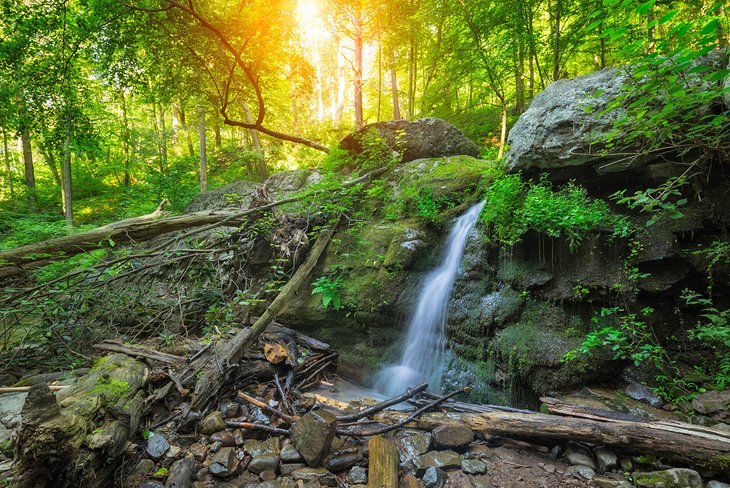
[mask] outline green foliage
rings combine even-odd
[[[668,180],[657,188],[649,188],[642,191],[636,191],[633,195],[629,196],[625,195],[626,190],[620,190],[609,197],[618,204],[625,204],[630,208],[648,212],[652,215],[646,223],[646,227],[650,227],[663,218],[678,219],[685,215],[678,209],[687,203],[687,199],[683,198],[679,189],[688,183],[687,177],[675,177]]]
[[[726,111],[707,109],[721,102],[725,91],[722,82],[730,73],[726,68],[728,58],[719,56],[720,69],[710,57],[712,52],[723,45],[722,37],[726,35],[727,22],[722,9],[722,2],[717,1],[693,20],[687,20],[678,9],[670,10],[645,25],[644,34],[633,40],[627,38],[627,26],[606,29],[603,35],[612,42],[620,42],[622,46],[620,56],[632,64],[623,70],[627,75],[623,91],[610,103],[605,112],[610,112],[622,107],[614,122],[614,130],[601,140],[609,150],[629,146],[639,147],[635,157],[673,152],[683,155],[698,149],[705,155],[709,151],[726,151],[729,147],[727,134],[730,129],[730,117]],[[650,15],[656,8],[653,1],[647,1],[636,8],[632,2],[623,2],[620,8],[639,16]],[[662,37],[657,38],[657,32],[662,33]]]
[[[321,294],[321,299],[322,307],[326,310],[331,307],[338,312],[342,308],[341,294],[343,286],[342,275],[336,272],[335,276],[321,276],[312,283],[313,287],[311,295]]]
[[[513,245],[520,241],[522,235],[530,229],[553,238],[565,237],[572,252],[591,232],[606,229],[611,230],[613,237],[629,237],[634,231],[628,219],[613,213],[604,201],[589,198],[585,189],[572,182],[568,183],[556,191],[545,177],[537,183],[531,184],[524,182],[519,174],[499,175],[486,190],[486,204],[481,216],[482,220],[488,227],[489,237],[503,244]]]

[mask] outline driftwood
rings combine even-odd
[[[178,241],[221,226],[237,226],[259,212],[301,200],[304,196],[296,196],[238,212],[216,211],[204,211],[169,217],[165,217],[161,209],[145,216],[124,220],[74,235],[51,239],[0,252],[0,279],[18,275],[30,270],[44,266],[54,261],[105,247],[110,240],[117,244],[123,244],[143,242],[170,233],[189,229],[193,229],[152,250],[158,250]],[[370,180],[386,172],[388,168],[380,168],[361,177],[342,183],[342,188],[351,187]]]
[[[368,488],[398,488],[399,454],[394,444],[389,440],[380,436],[375,436],[368,442],[369,453]]]
[[[23,386],[21,387],[0,387],[0,394],[8,393],[27,392],[31,391],[31,386]],[[58,391],[68,387],[67,385],[48,385],[49,390],[54,391]]]
[[[33,386],[22,410],[21,423],[17,446],[17,455],[22,475],[17,486],[82,486],[86,487],[107,486],[115,463],[125,449],[128,440],[135,434],[141,417],[143,402],[143,388],[147,380],[148,371],[145,365],[123,354],[111,355],[80,379],[77,384],[53,395],[45,384]]]
[[[232,369],[231,365],[237,364],[245,352],[257,339],[284,308],[298,290],[305,282],[329,243],[337,223],[336,221],[328,230],[321,232],[304,262],[253,326],[237,334],[232,338],[222,344],[218,350],[203,359],[205,363],[200,365],[198,360],[192,363],[180,375],[184,382],[188,379],[199,377],[196,384],[192,400],[189,407],[189,412],[203,410],[216,395],[223,384],[227,381]]]
[[[537,413],[515,413],[498,412],[474,414],[473,413],[427,413],[405,426],[431,430],[441,424],[452,422],[463,422],[475,431],[490,436],[501,436],[551,444],[564,443],[571,440],[616,447],[624,451],[639,454],[651,453],[679,465],[689,465],[714,471],[730,473],[730,434],[709,429],[699,430],[694,426],[682,423],[642,422],[616,420],[604,421],[591,419],[567,417]],[[382,423],[393,424],[401,422],[408,417],[408,412],[384,411],[374,416],[374,420]]]
[[[400,395],[384,401],[372,406],[350,414],[339,416],[337,418],[338,422],[352,422],[369,416],[385,409],[389,407],[403,402],[411,398],[426,389],[428,385],[425,383],[415,387],[407,389],[407,391]]]

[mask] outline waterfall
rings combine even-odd
[[[424,382],[429,383],[429,390],[436,392],[440,390],[444,364],[444,354],[447,342],[446,335],[446,324],[448,303],[468,237],[484,205],[483,201],[471,207],[463,216],[457,219],[449,234],[443,253],[440,265],[429,273],[422,287],[417,304],[409,322],[404,350],[399,364],[387,367],[378,374],[375,388],[390,396],[397,395],[406,389]]]

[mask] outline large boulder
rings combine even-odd
[[[418,159],[462,155],[477,157],[480,153],[478,146],[464,135],[460,130],[448,122],[435,118],[425,118],[412,121],[403,120],[382,122],[367,125],[356,132],[345,137],[339,145],[344,149],[360,155],[364,150],[363,137],[375,131],[389,149],[396,152],[402,157],[402,161],[406,162]]]
[[[616,128],[614,122],[626,114],[626,109],[634,98],[628,97],[617,107],[607,110],[626,89],[632,67],[609,68],[576,78],[556,81],[535,97],[527,111],[523,113],[510,132],[507,141],[510,148],[506,158],[510,170],[532,172],[562,170],[567,177],[573,178],[583,175],[617,173],[659,161],[657,158],[626,158],[626,154],[639,150],[638,142],[623,146],[619,141],[622,134],[611,134]],[[702,92],[712,89],[714,83],[703,80],[704,73],[691,73],[690,68],[701,65],[713,70],[724,68],[727,64],[719,50],[686,62],[683,78],[691,90]],[[711,111],[711,105],[720,100],[708,100],[704,110]],[[604,143],[610,133],[613,137],[612,145],[608,148]],[[652,93],[652,97],[671,97],[665,93]],[[591,170],[587,173],[575,171],[576,167]],[[666,176],[678,176],[674,167],[673,172]]]
[[[528,110],[524,112],[511,130],[508,137],[509,152],[506,157],[508,167],[512,170],[549,170],[571,166],[579,166],[590,162],[605,161],[606,157],[599,153],[605,147],[591,142],[596,135],[609,133],[615,119],[625,112],[620,107],[602,115],[609,102],[621,93],[627,76],[615,68],[609,68],[583,76],[554,82],[534,98]]]

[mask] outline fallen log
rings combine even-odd
[[[29,393],[21,414],[21,424],[17,445],[17,456],[21,473],[18,486],[81,486],[88,487],[107,486],[114,467],[130,438],[136,432],[142,412],[144,387],[148,373],[145,365],[123,354],[116,354],[106,358],[73,386],[60,391],[54,396],[45,384],[34,385]]]
[[[143,242],[170,233],[190,229],[194,229],[171,240],[178,241],[224,225],[236,226],[246,221],[250,216],[269,209],[301,200],[304,196],[296,196],[238,212],[220,211],[204,211],[168,217],[160,210],[147,215],[117,222],[74,235],[51,239],[0,252],[0,279],[18,275],[30,270],[44,266],[52,262],[86,252],[107,247],[110,241],[116,245]],[[350,187],[370,180],[386,172],[388,168],[380,168],[358,178],[342,183],[343,188]],[[170,245],[169,241],[155,249],[165,248]]]
[[[564,443],[571,440],[614,447],[629,453],[640,454],[650,453],[679,465],[686,465],[730,474],[730,435],[717,431],[699,431],[693,426],[677,422],[672,424],[615,420],[607,421],[559,416],[537,413],[498,412],[474,414],[450,412],[446,413],[426,413],[404,426],[430,430],[440,425],[451,422],[463,422],[473,430],[488,436],[500,436],[527,440],[534,442],[551,444]],[[384,411],[372,417],[376,421],[386,424],[400,423],[409,416],[408,412]]]

